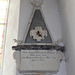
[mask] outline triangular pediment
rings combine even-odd
[[[34,13],[32,14],[31,22],[30,23],[26,33],[25,33],[26,35],[25,35],[24,43],[52,43],[52,39],[47,27],[46,23],[45,24],[44,17],[42,16],[42,13],[40,9],[35,9]],[[43,34],[38,33],[39,31],[38,32],[36,32],[37,28],[39,28],[40,31],[42,31],[41,33]],[[32,32],[32,30],[34,31],[33,36],[31,37],[31,34],[30,33]],[[39,35],[40,34],[40,36],[39,37],[37,37],[37,34]],[[37,33],[35,34],[35,32]],[[42,40],[41,38],[43,38]],[[44,38],[43,35],[44,35]],[[46,33],[47,32],[47,33]],[[34,34],[35,34],[35,35]],[[41,40],[40,39],[41,39]]]

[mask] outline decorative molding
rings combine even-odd
[[[42,5],[43,4],[43,0],[31,0],[31,4],[36,7],[38,7]]]

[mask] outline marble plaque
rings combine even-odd
[[[19,70],[24,71],[58,71],[60,62],[59,63],[60,59],[62,59],[62,55],[61,52],[58,51],[58,52],[55,50],[21,50],[21,69]]]

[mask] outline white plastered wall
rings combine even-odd
[[[9,14],[8,17],[7,32],[6,36],[5,49],[4,55],[3,70],[3,75],[20,75],[16,69],[16,65],[15,61],[13,57],[13,53],[14,51],[12,50],[12,46],[16,45],[13,40],[13,39],[17,39],[22,40],[26,29],[26,27],[28,24],[28,22],[30,18],[32,11],[33,8],[31,4],[30,5],[30,0],[10,0]],[[49,28],[52,34],[52,36],[54,40],[55,41],[56,41],[62,38],[61,27],[59,12],[58,7],[57,0],[44,0],[44,2],[42,6],[42,10],[44,15]],[[60,71],[56,74],[54,75],[66,75],[66,69],[64,59],[61,65]]]
[[[63,27],[62,25],[63,29],[64,30],[62,30],[64,35],[62,36],[64,36],[64,40],[66,48],[65,55],[67,59],[66,63],[67,75],[75,75],[75,0],[59,0],[60,14],[61,12],[62,23]]]

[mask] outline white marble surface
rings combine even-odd
[[[21,57],[21,62],[20,66],[21,64],[20,71],[32,71],[30,70],[39,71],[52,71],[53,73],[59,71],[59,66],[60,68],[59,64],[60,66],[60,60],[64,59],[63,58],[63,56],[62,52],[54,50],[37,50],[39,51],[35,50],[22,50],[20,55]],[[16,60],[17,62],[17,59]],[[18,61],[18,63],[19,63],[19,62]]]

